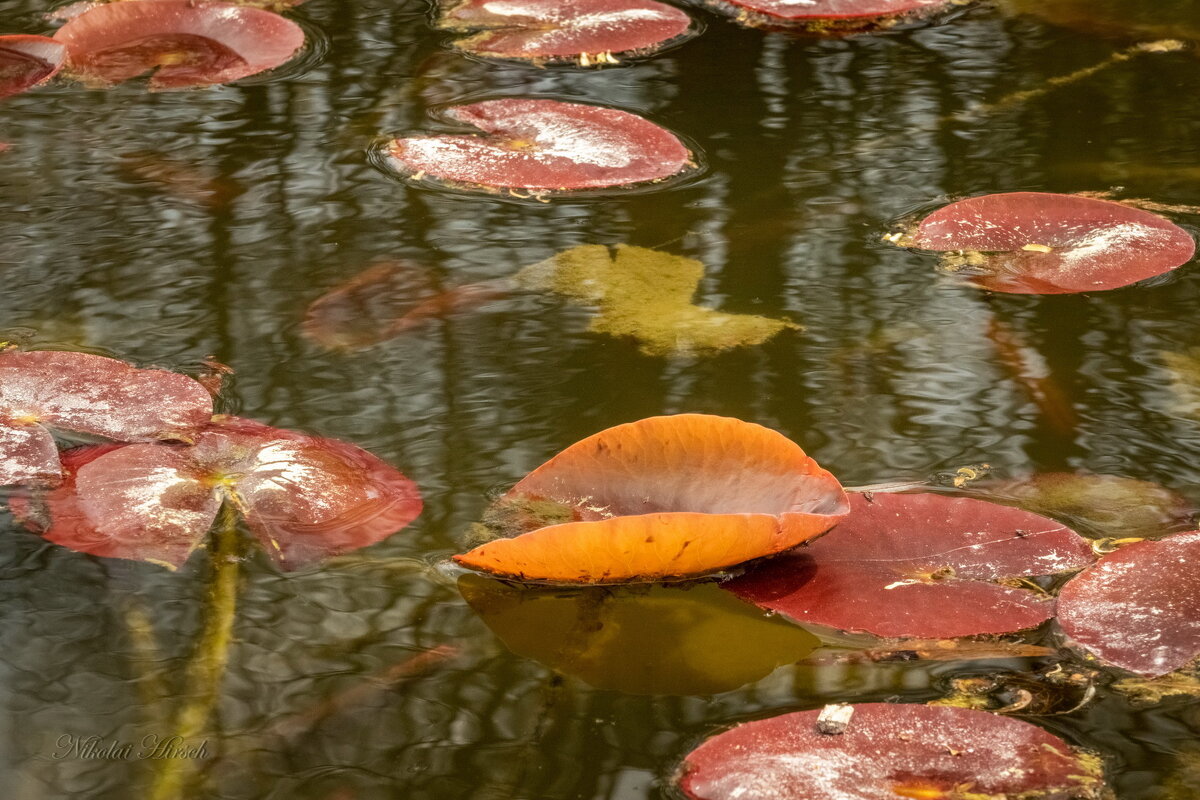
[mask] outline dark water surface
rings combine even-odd
[[[1027,662],[799,666],[816,641],[809,633],[740,605],[714,587],[617,593],[598,613],[594,596],[531,594],[445,569],[490,496],[583,435],[650,415],[689,411],[732,415],[781,430],[847,484],[877,483],[988,461],[999,474],[1084,470],[1148,480],[1200,497],[1200,421],[1176,393],[1163,355],[1199,346],[1200,271],[1194,264],[1139,286],[1088,296],[989,296],[935,270],[934,259],[880,242],[896,221],[959,196],[1002,191],[1107,191],[1174,204],[1200,204],[1200,59],[1195,51],[1137,56],[1076,83],[992,113],[951,117],[1103,60],[1136,41],[1167,36],[1200,40],[1200,4],[1183,0],[1033,0],[975,7],[940,25],[842,41],[806,40],[739,28],[700,9],[704,34],[654,59],[604,71],[481,63],[448,50],[423,1],[312,0],[296,12],[317,44],[304,60],[273,75],[208,90],[150,95],[136,84],[99,92],[61,81],[0,105],[0,231],[0,337],[38,347],[82,348],[188,372],[210,354],[236,369],[224,410],[357,443],[397,465],[420,484],[427,508],[416,524],[356,558],[301,574],[278,574],[259,556],[246,567],[231,662],[195,798],[482,800],[636,800],[669,796],[670,770],[700,737],[742,719],[840,701],[933,699],[961,672],[1037,666]],[[205,556],[173,575],[149,564],[103,561],[51,546],[0,516],[0,796],[17,800],[140,797],[145,760],[61,757],[63,736],[132,742],[170,728],[135,676],[161,669],[174,693],[200,619]],[[706,263],[698,301],[728,311],[788,317],[806,326],[762,345],[704,358],[643,356],[634,343],[586,332],[588,312],[547,297],[512,298],[354,354],[329,354],[302,337],[299,324],[310,301],[382,257],[423,263],[446,285],[500,277],[576,244],[656,245]],[[424,129],[436,104],[520,94],[591,102],[635,111],[686,136],[706,164],[698,178],[650,192],[538,203],[409,187],[372,167],[367,152],[379,136]],[[1200,796],[1200,767],[1179,774],[1200,730],[1200,706],[1182,699],[1142,708],[1107,693],[1082,712],[1036,721],[1105,755],[1121,800]],[[1074,413],[1068,426],[1049,418],[997,351],[994,320],[1013,331],[1037,370],[1053,377]],[[323,714],[312,709],[415,655],[443,646],[450,658]],[[0,0],[0,30],[46,32],[33,1]],[[141,655],[129,619],[150,619],[162,661]],[[167,186],[144,163],[192,164]]]

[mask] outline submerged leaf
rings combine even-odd
[[[1093,537],[1136,537],[1159,536],[1192,528],[1197,509],[1191,501],[1161,485],[1117,475],[1062,473],[1042,473],[1016,479],[989,479],[971,485],[968,490],[971,496],[1015,506],[1064,521],[1077,531]]]
[[[688,588],[589,589],[572,592],[509,585],[473,574],[461,577],[458,588],[468,603],[510,650],[585,681],[593,687],[633,694],[700,695],[729,691],[762,678],[776,668],[807,656],[821,641],[802,629],[769,619],[710,584]],[[740,647],[726,646],[735,639]]]
[[[454,31],[483,31],[454,43],[460,49],[481,56],[539,61],[577,60],[584,66],[616,63],[615,55],[643,55],[655,52],[687,35],[691,27],[691,18],[681,10],[653,0],[443,0],[444,9],[439,19],[439,26]]]
[[[1161,676],[1185,666],[1200,656],[1200,574],[1195,567],[1200,561],[1200,530],[1155,541],[1134,543],[1108,555],[1064,585],[1059,597],[1058,620],[1067,636],[1104,661],[1143,676]]]
[[[324,294],[308,307],[303,325],[304,333],[322,346],[332,349],[360,349],[394,338],[431,320],[474,308],[508,295],[512,287],[508,281],[490,281],[464,285],[438,292],[427,269],[405,262],[385,262],[371,267]]]
[[[914,247],[950,253],[946,264],[953,270],[962,270],[973,284],[992,291],[1023,294],[1061,294],[1115,289],[1171,271],[1192,259],[1196,244],[1185,230],[1157,215],[1122,204],[1075,195],[1019,192],[975,197],[950,204],[924,218],[910,241]]]
[[[700,576],[790,548],[830,528],[847,509],[840,483],[787,438],[764,427],[734,419],[696,414],[650,418],[611,428],[576,443],[524,478],[496,503],[530,510],[532,500],[560,512],[545,523],[533,514],[520,517],[525,528],[504,534],[521,534],[482,545],[454,559],[469,568],[523,580],[572,584],[644,582]]]
[[[212,416],[212,398],[203,386],[187,376],[162,370],[139,369],[122,361],[84,353],[57,351],[9,351],[0,352],[0,486],[36,479],[54,478],[59,472],[52,438],[44,427],[126,441],[165,439],[186,439]]]
[[[0,98],[21,93],[49,79],[59,71],[65,60],[67,52],[63,45],[47,37],[32,35],[2,35],[0,39]]]
[[[614,109],[550,100],[510,98],[449,107],[443,114],[450,120],[480,129],[484,135],[411,136],[390,141],[386,152],[389,165],[399,173],[415,180],[425,176],[461,187],[491,191],[523,189],[539,193],[624,186],[667,179],[692,166],[691,153],[675,135],[637,115]]]
[[[1105,796],[1101,765],[1097,758],[1075,751],[1061,739],[1029,723],[981,711],[945,706],[903,705],[870,703],[854,705],[844,732],[833,736],[818,730],[819,710],[803,711],[746,723],[706,740],[684,759],[679,782],[684,794],[693,800],[866,800],[907,797],[922,800],[1016,800],[1035,797],[1096,800]]]
[[[1094,560],[1088,543],[1063,525],[1032,513],[976,500],[928,494],[850,494],[850,514],[827,535],[794,552],[775,559],[724,585],[743,599],[802,622],[890,637],[948,638],[967,635],[1008,633],[1034,627],[1053,616],[1053,603],[1042,594],[1002,583],[1007,579],[1048,575],[1085,566]]]
[[[580,245],[522,270],[513,280],[520,287],[558,293],[583,304],[600,306],[589,328],[594,332],[636,339],[646,355],[668,355],[681,352],[712,353],[733,347],[758,345],[782,331],[800,327],[792,322],[745,314],[730,314],[695,305],[692,301],[704,273],[703,263],[651,249],[620,245],[614,255],[603,245]]]
[[[154,71],[149,81],[152,89],[177,89],[232,82],[288,62],[304,43],[304,33],[296,24],[276,14],[260,9],[212,0],[139,0],[98,5],[74,17],[53,35],[55,40],[68,47],[70,70],[84,81],[105,85],[118,83]]]
[[[200,545],[223,501],[234,503],[271,557],[286,570],[377,542],[411,522],[420,512],[421,502],[415,485],[396,470],[353,445],[262,425],[248,420],[220,417],[196,435],[194,446],[142,444],[77,448],[65,454],[66,480],[42,499],[49,520],[45,538],[72,549],[101,556],[150,561],[177,568]]]

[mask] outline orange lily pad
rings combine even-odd
[[[465,567],[519,580],[567,584],[601,584],[694,578],[787,550],[829,529],[849,510],[840,482],[783,435],[753,423],[711,415],[683,414],[650,418],[604,430],[575,444],[524,478],[494,504],[490,514],[502,537],[453,558]]]

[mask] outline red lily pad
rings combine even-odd
[[[680,9],[652,0],[458,0],[443,11],[439,21],[441,27],[457,31],[479,30],[483,32],[455,42],[457,48],[480,56],[537,61],[578,60],[585,66],[612,63],[613,55],[643,55],[655,52],[687,35],[691,28],[691,18]]]
[[[162,370],[138,368],[119,360],[78,352],[9,350],[0,353],[0,485],[56,478],[60,472],[53,439],[46,427],[125,441],[165,439],[188,439],[195,430],[207,423],[212,415],[212,397],[202,385],[187,376]]]
[[[47,80],[57,73],[64,63],[67,51],[63,45],[47,37],[32,35],[0,35],[0,98],[23,92]]]
[[[416,486],[397,470],[351,444],[275,428],[243,419],[218,417],[195,437],[195,445],[138,444],[76,448],[64,454],[65,481],[40,499],[48,519],[43,536],[73,550],[100,556],[148,561],[178,568],[202,542],[223,502],[233,502],[270,557],[287,570],[378,542],[408,524],[419,514],[422,504]]]
[[[152,89],[178,89],[231,82],[276,67],[288,61],[304,43],[304,32],[294,23],[274,13],[255,8],[210,0],[139,0],[135,2],[111,2],[91,8],[72,18],[53,37],[68,48],[70,69],[83,81],[112,85],[154,71],[149,81]]]
[[[685,757],[679,785],[691,800],[867,800],[887,798],[919,798],[930,800],[973,797],[1006,800],[1032,797],[1095,800],[1106,796],[1099,759],[1074,750],[1064,740],[1027,722],[982,711],[945,706],[869,703],[854,705],[844,733],[822,733],[818,723],[822,710],[803,711],[745,723],[708,739]]]
[[[662,180],[680,173],[692,165],[690,152],[674,134],[636,115],[615,109],[549,100],[508,98],[452,107],[444,112],[448,119],[478,128],[487,135],[414,136],[392,140],[387,147],[388,164],[397,171],[414,179],[424,176],[463,187],[493,191],[520,189],[541,192],[607,188]]]
[[[846,499],[839,483],[794,443],[775,431],[736,419],[700,414],[682,414],[645,419],[606,430],[577,442],[527,476],[496,502],[490,512],[494,534],[516,537],[495,539],[453,559],[466,567],[521,580],[567,584],[645,582],[701,576],[756,558],[784,551],[831,528],[846,511]]]
[[[1134,543],[1114,552],[1070,580],[1061,591],[1058,604],[1058,621],[1068,637],[1106,662],[1144,676],[1158,677],[1185,666],[1200,656],[1200,578],[1195,565],[1200,562],[1200,530],[1159,540]]]
[[[923,219],[910,243],[915,247],[937,251],[958,251],[947,264],[967,276],[972,284],[992,291],[1023,294],[1061,294],[1115,289],[1171,271],[1192,259],[1196,244],[1188,232],[1158,215],[1122,204],[1082,196],[1031,192],[979,196],[950,204]]]
[[[798,26],[817,32],[832,33],[884,26],[904,20],[920,18],[956,5],[952,0],[706,0],[709,4],[724,12],[736,15],[737,20],[750,25]]]
[[[1000,583],[1009,578],[1049,575],[1086,566],[1094,561],[1089,543],[1058,522],[1022,510],[971,499],[928,494],[851,494],[849,516],[827,535],[794,552],[775,559],[724,585],[738,597],[801,622],[889,637],[941,638],[1014,632],[1034,627],[1053,616],[1054,605],[1048,598],[1032,591]]]

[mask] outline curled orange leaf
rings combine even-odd
[[[496,502],[484,520],[501,537],[454,558],[468,568],[526,581],[573,584],[605,584],[696,577],[790,549],[832,527],[849,508],[840,483],[785,436],[758,425],[729,418],[694,413],[650,418],[611,428],[576,443],[527,476]]]

